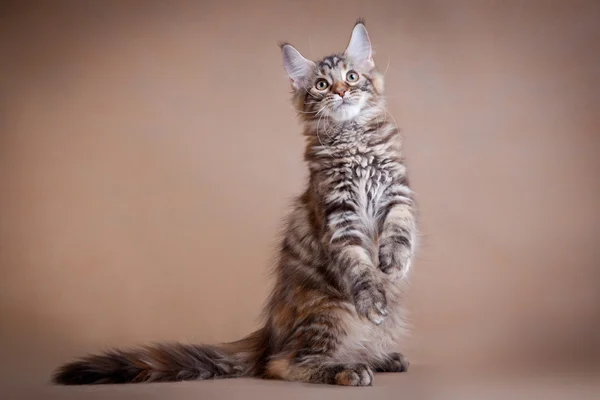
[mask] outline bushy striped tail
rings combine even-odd
[[[171,343],[164,343],[127,350],[113,350],[100,354],[84,356],[59,368],[53,376],[54,383],[65,385],[79,385],[174,381],[230,378],[253,375],[262,350],[263,336],[260,330],[239,341],[218,346]]]

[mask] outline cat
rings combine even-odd
[[[294,105],[303,124],[306,142],[305,159],[310,173],[306,190],[298,197],[286,223],[275,271],[276,282],[264,311],[265,322],[261,329],[238,341],[215,346],[172,343],[163,343],[85,356],[58,369],[53,376],[54,383],[66,385],[211,379],[248,376],[311,383],[363,386],[373,385],[373,372],[405,372],[409,364],[405,356],[395,350],[406,328],[403,313],[403,292],[414,256],[417,238],[416,203],[408,182],[407,171],[401,151],[401,138],[397,127],[387,112],[383,95],[383,75],[375,68],[370,40],[363,20],[358,20],[354,27],[346,51],[329,56],[316,63],[305,58],[289,43],[280,43],[284,65],[290,79]]]

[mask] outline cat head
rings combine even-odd
[[[353,29],[349,43],[344,53],[331,55],[318,62],[311,61],[302,56],[300,52],[289,43],[283,43],[281,47],[285,68],[289,76],[294,94],[294,106],[304,118],[311,119],[328,118],[336,122],[342,122],[354,119],[367,109],[377,107],[383,91],[383,78],[376,68],[373,60],[371,43],[363,21],[359,20]]]

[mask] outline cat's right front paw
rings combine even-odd
[[[376,325],[380,325],[388,314],[386,297],[384,292],[381,288],[373,286],[371,287],[359,290],[354,293],[354,298],[356,310],[359,315],[366,318]]]
[[[375,372],[407,372],[410,364],[407,358],[403,354],[396,352],[389,354],[387,358],[378,363],[375,368]]]

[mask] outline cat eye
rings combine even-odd
[[[316,82],[315,87],[316,89],[322,91],[327,89],[329,85],[328,81],[324,79],[320,79]]]
[[[359,76],[357,72],[353,71],[349,71],[346,75],[346,80],[351,83],[357,82],[359,78]]]

